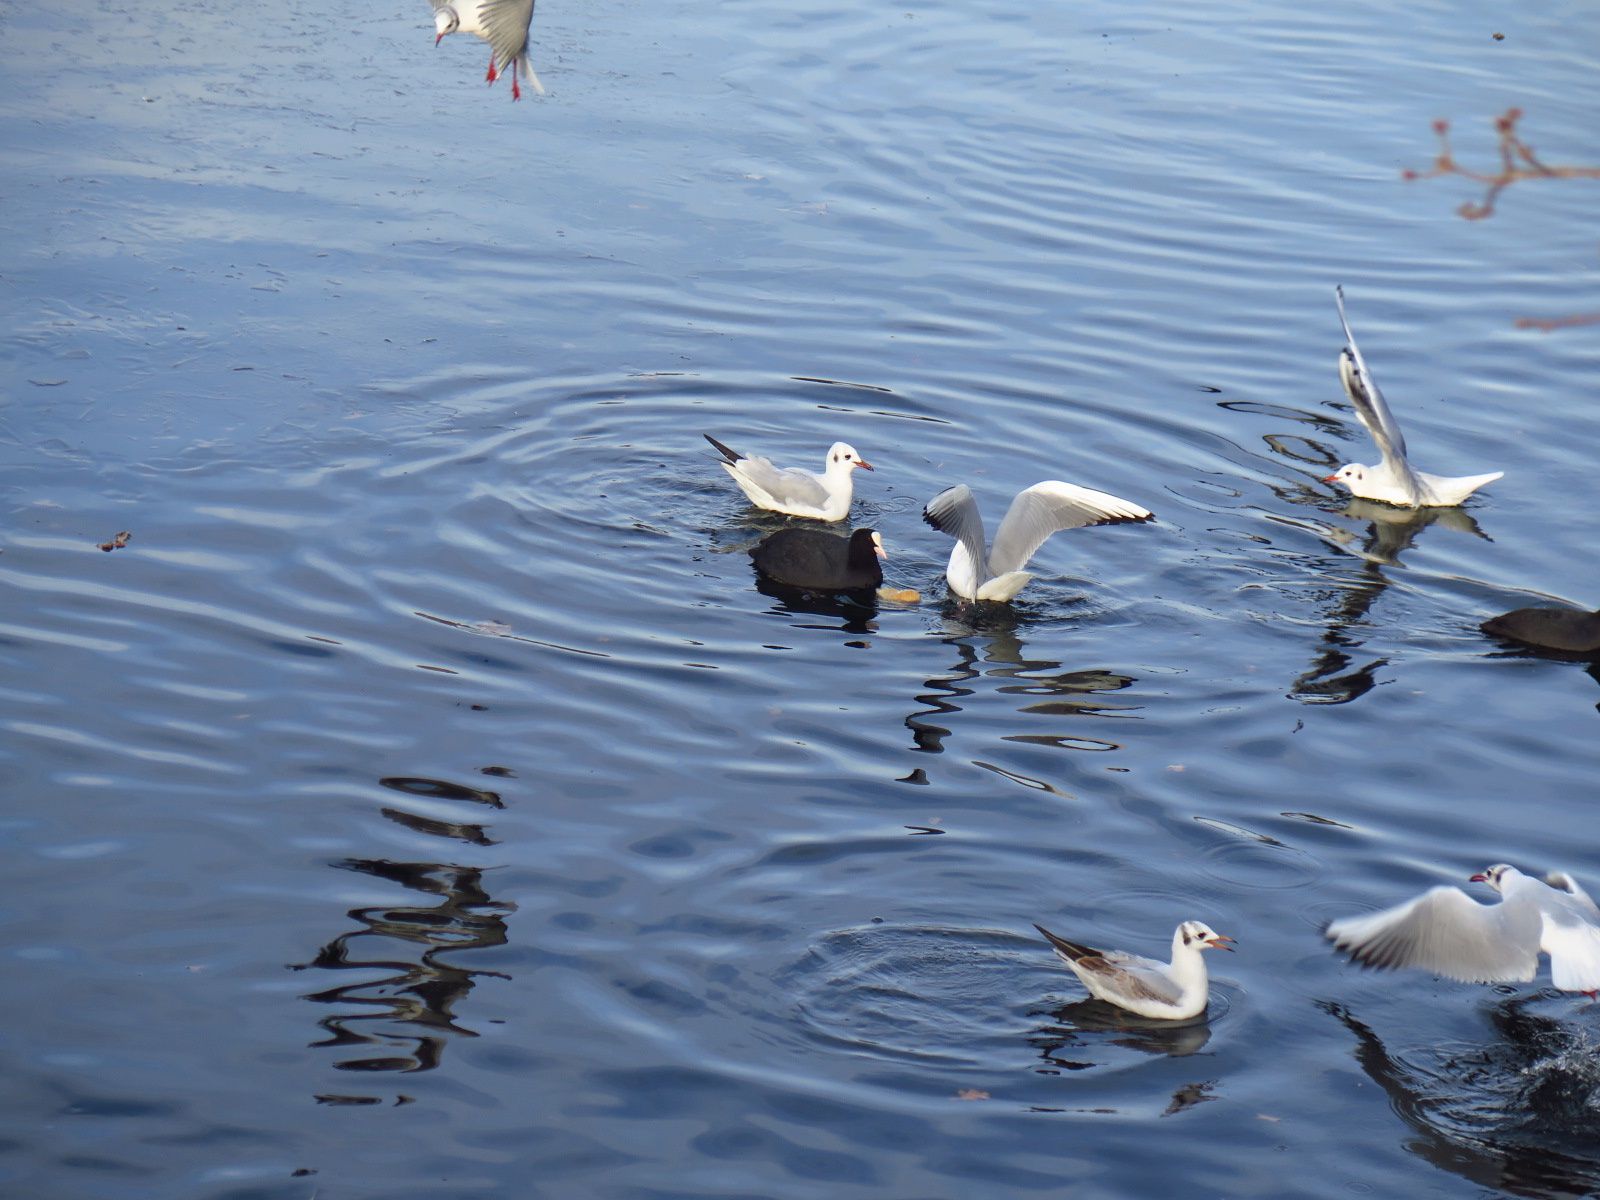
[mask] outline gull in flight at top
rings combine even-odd
[[[1348,463],[1323,481],[1342,485],[1356,496],[1408,508],[1457,506],[1476,490],[1502,477],[1504,471],[1463,477],[1442,477],[1415,470],[1407,460],[1405,438],[1365,363],[1346,318],[1341,287],[1336,287],[1336,302],[1346,341],[1340,357],[1340,378],[1357,415],[1382,453],[1382,461],[1376,466]]]
[[[455,33],[471,33],[490,43],[491,53],[486,78],[491,85],[508,66],[512,74],[512,100],[520,100],[519,73],[527,79],[536,93],[544,95],[544,90],[527,57],[527,51],[534,0],[431,0],[436,26],[436,47],[445,36]]]
[[[1196,1016],[1206,1008],[1209,995],[1208,972],[1201,952],[1207,949],[1232,949],[1233,938],[1217,934],[1201,921],[1185,921],[1173,934],[1171,964],[1124,952],[1099,950],[1064,939],[1036,924],[1036,928],[1095,997],[1141,1016],[1168,1019],[1184,1019]]]
[[[1498,904],[1480,904],[1455,886],[1438,886],[1407,902],[1381,912],[1333,921],[1324,930],[1325,936],[1362,965],[1377,968],[1415,967],[1464,982],[1530,981],[1537,975],[1540,952],[1550,955],[1552,984],[1558,989],[1595,994],[1600,988],[1600,908],[1568,874],[1554,871],[1541,881],[1503,863],[1471,876],[1469,881],[1484,883],[1503,897]]]
[[[922,514],[926,523],[957,540],[945,571],[950,590],[966,600],[1008,602],[1034,577],[1022,569],[1046,540],[1056,532],[1086,526],[1151,521],[1154,515],[1143,507],[1102,492],[1059,481],[1047,479],[1024,490],[1015,497],[996,534],[992,547],[986,547],[983,521],[970,489],[964,483],[947,489],[929,501]]]
[[[831,446],[821,475],[798,468],[778,468],[766,457],[742,455],[709,435],[702,436],[725,457],[720,463],[752,503],[760,508],[796,516],[832,522],[845,519],[853,499],[853,474],[857,468],[875,470],[850,444],[836,442]]]

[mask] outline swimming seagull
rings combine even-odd
[[[1332,921],[1323,934],[1361,965],[1377,968],[1415,967],[1464,982],[1528,981],[1536,976],[1541,951],[1550,955],[1552,982],[1557,989],[1593,994],[1600,989],[1600,908],[1566,872],[1552,872],[1541,881],[1504,864],[1496,864],[1469,878],[1486,884],[1503,897],[1499,904],[1479,904],[1456,886],[1437,886],[1411,901],[1377,913]]]
[[[970,489],[964,483],[945,490],[928,502],[922,516],[930,526],[957,539],[945,574],[951,591],[964,599],[1003,602],[1013,599],[1034,576],[1022,570],[1043,543],[1055,532],[1084,526],[1151,521],[1154,514],[1140,506],[1102,492],[1059,481],[1049,480],[1031,486],[1016,496],[998,530],[992,546],[986,550],[984,524]]]
[[[1345,315],[1342,287],[1336,287],[1336,302],[1347,345],[1340,354],[1340,379],[1361,423],[1365,426],[1383,455],[1380,465],[1346,464],[1322,481],[1344,485],[1355,496],[1409,508],[1459,505],[1476,490],[1502,477],[1504,471],[1464,477],[1442,477],[1415,470],[1407,460],[1404,436],[1365,364]]]
[[[491,85],[509,65],[512,75],[512,95],[514,101],[522,98],[517,76],[519,72],[528,79],[534,91],[543,96],[545,92],[527,57],[527,50],[534,0],[431,0],[436,26],[436,47],[445,36],[458,32],[475,34],[490,44],[491,52],[486,78]]]
[[[1174,931],[1171,964],[1119,951],[1103,951],[1065,940],[1036,924],[1038,930],[1093,996],[1141,1016],[1168,1019],[1183,1019],[1196,1016],[1206,1008],[1209,993],[1208,972],[1201,953],[1206,949],[1231,949],[1232,938],[1217,934],[1201,921],[1185,921]]]
[[[874,470],[848,443],[835,442],[828,451],[824,473],[820,475],[798,468],[778,468],[766,457],[742,455],[709,435],[702,436],[725,457],[720,463],[752,503],[761,508],[790,515],[829,521],[840,521],[847,515],[853,498],[853,474],[856,468]]]

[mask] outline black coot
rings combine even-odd
[[[1488,635],[1545,650],[1577,655],[1600,654],[1600,611],[1594,612],[1552,607],[1535,607],[1510,611],[1483,622],[1480,629]]]
[[[765,577],[780,584],[818,591],[837,591],[874,589],[881,585],[883,576],[879,560],[886,557],[878,532],[865,528],[856,529],[848,539],[821,530],[798,528],[786,528],[770,535],[750,551],[756,569]]]

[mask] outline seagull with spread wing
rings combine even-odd
[[[512,100],[520,100],[519,73],[527,78],[534,91],[543,96],[544,90],[527,57],[527,51],[534,0],[431,0],[436,24],[436,47],[445,36],[455,33],[472,33],[489,43],[492,50],[486,77],[491,85],[509,66],[512,76]]]

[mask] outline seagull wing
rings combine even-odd
[[[801,468],[777,468],[767,457],[747,456],[732,464],[732,469],[759,488],[774,500],[785,505],[802,505],[820,508],[827,504],[828,493],[821,479],[814,474]]]
[[[1551,871],[1545,877],[1544,881],[1549,887],[1565,893],[1574,899],[1578,908],[1595,918],[1600,920],[1600,908],[1584,889],[1565,871]]]
[[[1022,569],[1046,539],[1058,531],[1092,525],[1150,521],[1154,515],[1139,505],[1098,491],[1051,479],[1034,485],[1017,494],[1000,526],[988,558],[988,571],[997,576]],[[981,524],[979,547],[981,554]]]
[[[1384,460],[1403,472],[1409,473],[1404,437],[1380,390],[1370,374],[1346,318],[1341,287],[1336,287],[1336,301],[1348,353],[1341,357],[1341,379],[1359,418],[1382,453]]]
[[[534,0],[479,0],[478,17],[483,37],[490,43],[499,64],[506,65],[523,54],[527,46],[529,28],[534,7]]]
[[[1169,975],[1165,964],[1141,956],[1113,951],[1098,956],[1080,959],[1074,964],[1081,973],[1094,976],[1108,992],[1128,1001],[1151,1000],[1167,1004],[1178,1004],[1182,998],[1182,989]]]
[[[1456,886],[1439,886],[1410,901],[1378,913],[1334,921],[1325,929],[1326,936],[1361,965],[1383,969],[1412,966],[1466,982],[1530,980],[1536,974],[1545,915],[1528,899],[1514,897],[1493,905],[1481,905]]]
[[[982,518],[969,486],[962,484],[946,489],[928,502],[923,511],[923,519],[932,527],[954,538],[964,546],[976,572],[985,561],[985,533]]]
[[[1564,906],[1560,909],[1544,911],[1541,948],[1550,955],[1552,982],[1556,988],[1572,991],[1600,991],[1600,926]]]

